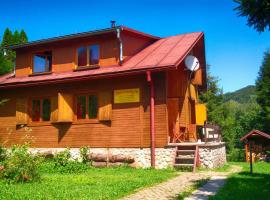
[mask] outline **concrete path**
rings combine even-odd
[[[214,196],[220,188],[224,186],[226,178],[228,178],[225,176],[213,176],[205,185],[198,189],[194,191],[190,197],[185,198],[185,200],[208,200],[209,196]]]
[[[205,185],[205,189],[200,192],[194,194],[192,197],[199,197],[191,199],[193,200],[202,198],[203,199],[208,199],[208,193],[209,195],[213,194],[223,185],[228,174],[237,172],[241,170],[241,167],[233,166],[229,172],[214,172],[210,171],[194,173],[188,172],[183,172],[178,176],[167,181],[151,187],[143,189],[129,196],[123,198],[122,200],[165,200],[176,199],[179,194],[184,191],[192,185],[197,181],[202,179],[206,179],[210,178],[210,181]]]

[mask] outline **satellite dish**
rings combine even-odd
[[[198,70],[200,65],[198,59],[194,56],[190,55],[186,57],[184,63],[185,61],[185,65],[187,69],[193,72],[194,71]]]

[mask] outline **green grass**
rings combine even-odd
[[[184,191],[179,194],[177,198],[178,200],[182,200],[191,195],[192,193],[192,192],[201,187],[205,184],[206,184],[209,179],[208,177],[208,179],[204,179],[198,180],[191,186],[189,187]]]
[[[231,163],[235,165],[239,165],[243,167],[243,171],[232,175],[228,179],[224,187],[220,189],[216,196],[209,198],[212,200],[228,200],[232,199],[243,200],[270,200],[270,163],[264,163],[260,162],[254,164],[254,171],[253,176],[249,174],[249,163]]]
[[[126,167],[122,167],[118,168],[106,168],[100,169],[94,168],[90,168],[84,172],[75,174],[69,173],[42,173],[42,179],[38,182],[26,183],[22,184],[8,183],[4,180],[0,180],[0,199],[4,199],[6,200],[13,199],[32,200],[36,199],[40,200],[45,199],[81,199],[79,200],[88,199],[116,199],[131,193],[140,188],[147,187],[166,180],[176,175],[175,170],[134,169]]]

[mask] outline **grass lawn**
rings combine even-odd
[[[234,174],[229,177],[224,187],[220,189],[216,196],[210,198],[210,200],[223,200],[227,199],[238,200],[270,200],[270,163],[254,163],[254,174],[251,176],[249,173],[249,163],[231,163],[234,164],[243,166],[243,171],[239,173]]]
[[[47,173],[43,173],[40,182],[24,183],[25,184],[15,183],[10,184],[3,180],[0,180],[0,199],[10,200],[11,199],[21,199],[25,200],[30,199],[39,199],[37,200],[46,199],[89,199],[93,200],[96,199],[117,199],[135,191],[140,188],[150,186],[168,179],[176,175],[175,170],[165,170],[143,169],[136,169],[121,167],[123,168],[102,168],[104,169],[90,168],[85,172],[73,174]]]

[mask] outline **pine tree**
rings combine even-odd
[[[0,58],[5,60],[8,62],[2,61],[0,62],[7,64],[7,66],[1,66],[2,68],[5,67],[6,69],[7,70],[2,70],[2,74],[4,72],[8,72],[9,69],[12,68],[12,62],[15,62],[15,52],[14,52],[8,48],[6,48],[10,46],[14,43],[12,42],[14,41],[12,31],[11,33],[10,29],[6,28],[2,39],[1,46],[2,51],[1,52],[4,57]],[[10,65],[11,63],[11,67]]]
[[[261,114],[261,122],[263,126],[263,130],[266,132],[270,133],[270,86],[270,51],[266,51],[268,52],[265,52],[264,59],[261,67],[259,73],[256,83],[256,87],[257,99],[258,104],[260,105],[262,109]]]
[[[20,33],[20,43],[22,44],[28,42],[28,38],[24,30],[22,29]]]
[[[1,52],[0,54],[0,75],[7,73],[11,71],[12,71],[13,67],[13,65],[12,61],[9,60],[5,58],[5,57]]]
[[[13,38],[12,32],[11,32],[9,28],[6,28],[4,32],[3,39],[2,37],[1,47],[11,46],[10,45],[12,44]]]
[[[14,33],[13,32],[12,41],[12,45],[15,45],[20,43],[21,41],[20,34],[16,29]]]
[[[269,0],[234,0],[235,2],[239,4],[235,9],[238,13],[239,16],[243,16],[247,17],[247,21],[248,21],[247,25],[251,27],[252,27],[259,32],[263,32],[265,30],[270,30],[270,5]]]

